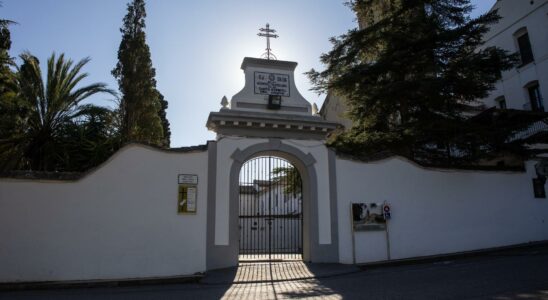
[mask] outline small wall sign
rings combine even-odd
[[[384,216],[385,220],[392,218],[391,217],[391,209],[389,205],[388,204],[384,204],[383,207]]]
[[[197,185],[198,183],[198,176],[193,174],[179,174],[178,177],[178,183],[181,184],[193,184]]]
[[[353,231],[365,231],[386,230],[386,218],[384,209],[384,205],[380,203],[352,203],[351,207],[352,221]]]
[[[177,210],[178,214],[196,214],[197,208],[197,192],[198,176],[194,174],[178,174],[178,193]]]
[[[180,214],[196,214],[197,208],[197,185],[180,184],[178,192],[178,199],[177,212]]]
[[[289,79],[289,75],[283,74],[270,73],[262,72],[254,72],[254,90],[255,94],[271,95],[288,97],[290,96]]]

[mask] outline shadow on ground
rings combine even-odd
[[[537,247],[489,254],[476,257],[423,263],[418,264],[367,268],[360,271],[353,266],[333,264],[310,264],[299,262],[241,263],[239,267],[208,272],[200,283],[122,287],[108,287],[0,292],[0,299],[138,299],[278,299],[316,298],[327,299],[433,299],[494,299],[498,300],[517,299],[533,299],[548,300],[548,247]]]
[[[238,267],[216,270],[207,273],[201,284],[208,285],[229,285],[228,290],[222,295],[222,299],[257,299],[256,297],[263,299],[296,298],[319,297],[330,299],[338,299],[342,298],[341,294],[332,288],[322,283],[322,279],[356,273],[362,271],[357,267],[352,265],[332,264],[323,263],[319,264],[306,263],[301,261],[284,261],[280,262],[241,262]]]

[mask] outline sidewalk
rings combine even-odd
[[[206,284],[212,285],[217,284],[233,284],[256,283],[270,282],[291,281],[318,278],[324,278],[354,273],[362,271],[356,266],[331,263],[308,263],[301,261],[283,261],[281,262],[250,262],[240,263],[238,267],[234,267],[210,271],[206,273],[205,277],[199,283]]]
[[[165,299],[240,300],[271,299],[275,300],[304,298],[309,299],[404,299],[409,300],[436,299],[459,300],[500,299],[548,299],[548,247],[530,247],[506,251],[496,252],[470,257],[446,259],[438,262],[428,262],[378,267],[366,267],[362,272],[351,266],[332,264],[307,264],[299,262],[257,263],[256,267],[246,264],[240,266],[241,272],[233,268],[208,272],[201,283],[143,285],[84,288],[6,291],[0,291],[0,300],[27,300],[44,299],[67,300],[146,300]],[[257,275],[264,282],[244,283]],[[315,278],[301,279],[312,274]]]

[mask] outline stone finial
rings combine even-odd
[[[222,100],[220,104],[221,104],[222,108],[227,108],[227,107],[229,103],[226,96],[223,96]]]
[[[312,113],[313,115],[317,115],[319,112],[319,111],[318,107],[316,103],[313,103],[312,108]]]

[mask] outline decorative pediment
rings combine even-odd
[[[294,73],[297,63],[295,62],[245,57],[240,68],[244,71],[245,79],[245,85],[243,89],[232,97],[230,104],[230,109],[234,110],[264,112],[286,114],[312,115],[312,110],[311,105],[299,92],[296,87],[294,79]]]

